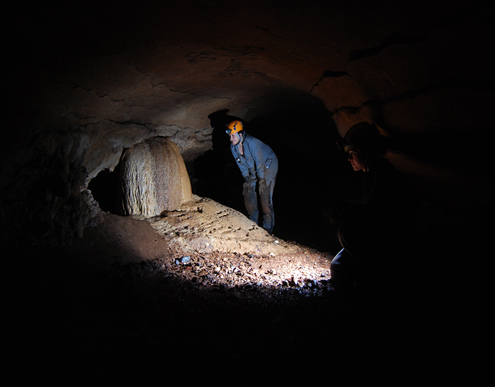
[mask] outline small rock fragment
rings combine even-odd
[[[190,256],[185,256],[181,258],[175,260],[175,262],[177,265],[181,264],[185,264],[189,262],[190,262]]]

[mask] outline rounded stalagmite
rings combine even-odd
[[[122,210],[124,215],[139,215],[147,217],[159,216],[163,211],[172,211],[177,209],[184,203],[193,199],[190,181],[183,159],[176,144],[164,137],[155,137],[146,140],[128,149],[122,157],[120,178],[122,193]]]

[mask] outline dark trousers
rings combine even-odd
[[[342,223],[338,230],[338,236],[342,249],[334,258],[331,263],[331,280],[335,289],[350,290],[366,289],[367,292],[393,292],[410,285],[411,281],[410,267],[415,255],[414,241],[404,229],[394,224],[388,226],[377,222],[372,226],[363,222],[356,222],[352,223]]]
[[[260,186],[258,181],[254,179],[247,183],[245,183],[243,193],[245,206],[249,219],[258,224],[259,220],[258,197],[257,191],[259,190],[259,196],[262,213],[263,214],[262,227],[270,233],[272,233],[275,222],[273,203],[273,195],[278,167],[278,162],[272,162],[270,167],[265,173],[265,187]]]

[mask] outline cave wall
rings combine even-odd
[[[102,171],[116,168],[124,150],[151,137],[164,136],[176,144],[186,163],[211,149],[213,129],[207,116],[222,109],[249,121],[280,111],[300,108],[310,98],[320,99],[332,118],[327,131],[342,135],[354,123],[365,120],[376,122],[394,146],[389,156],[396,165],[417,179],[422,194],[439,202],[449,201],[452,207],[474,202],[489,205],[493,192],[489,155],[485,150],[487,136],[491,131],[491,109],[494,99],[491,48],[493,6],[481,1],[416,1],[412,2],[316,1],[210,1],[121,2],[118,4],[75,1],[61,4],[31,4],[21,9],[13,3],[6,10],[10,18],[5,24],[11,36],[5,51],[9,62],[5,84],[7,120],[2,132],[7,144],[1,158],[2,231],[9,240],[24,232],[36,243],[68,243],[93,221],[99,209],[87,186]],[[309,135],[314,132],[310,126],[302,130]]]

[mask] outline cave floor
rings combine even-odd
[[[158,231],[147,221],[102,214],[102,222],[85,231],[84,237],[65,248],[43,248],[17,247],[14,252],[18,262],[16,287],[22,295],[17,302],[16,342],[11,355],[40,380],[49,380],[56,385],[85,380],[102,385],[112,385],[133,379],[142,384],[179,380],[183,386],[209,382],[218,385],[289,385],[298,383],[326,385],[409,386],[439,385],[459,376],[449,371],[438,359],[449,359],[451,346],[435,319],[438,305],[419,296],[415,300],[397,295],[392,302],[360,296],[343,296],[334,293],[328,283],[331,255],[263,234],[260,251],[201,251],[195,243],[189,244]]]
[[[24,365],[37,374],[40,379],[63,383],[74,379],[99,381],[106,385],[136,377],[141,382],[150,378],[155,381],[178,377],[185,386],[212,381],[217,385],[283,385],[299,382],[335,385],[352,385],[366,381],[367,385],[424,385],[425,373],[417,369],[418,331],[408,331],[412,325],[397,316],[392,320],[355,299],[339,298],[326,288],[308,288],[293,286],[258,287],[251,285],[229,286],[190,279],[182,271],[189,272],[193,266],[177,265],[172,259],[168,270],[163,259],[114,266],[104,270],[75,262],[69,264],[59,252],[42,261],[35,254],[29,261],[29,266],[18,283],[27,293],[21,304],[21,335],[17,349]],[[216,259],[233,258],[226,255],[215,255]]]

